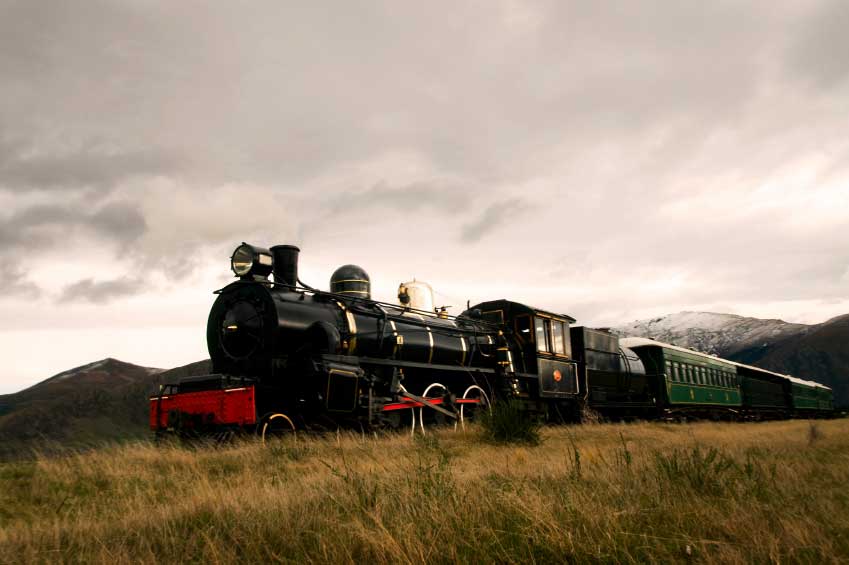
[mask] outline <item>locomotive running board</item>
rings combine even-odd
[[[357,362],[361,365],[370,365],[393,366],[408,368],[419,368],[432,370],[453,371],[460,371],[487,374],[497,374],[494,369],[461,365],[451,365],[433,364],[400,360],[396,359],[384,359],[368,357],[358,357]]]
[[[452,418],[457,419],[459,416],[455,413],[445,409],[441,407],[436,404],[431,402],[423,397],[415,395],[411,393],[404,391],[399,391],[399,395],[421,403],[427,406]]]

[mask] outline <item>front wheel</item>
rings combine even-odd
[[[278,438],[291,435],[296,437],[296,427],[292,420],[284,414],[280,413],[274,413],[263,417],[257,431],[258,434],[261,438],[263,444],[266,444],[266,441],[273,438]]]

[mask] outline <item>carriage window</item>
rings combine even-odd
[[[672,378],[672,365],[670,361],[666,361],[665,363],[666,369],[666,378],[669,380],[673,379]]]
[[[566,354],[564,342],[563,327],[562,322],[556,321],[551,321],[552,337],[553,349],[555,353],[562,354]]]
[[[708,382],[705,368],[701,367],[699,370],[702,384],[708,384]]]
[[[673,380],[676,381],[680,381],[679,364],[680,363],[674,362],[673,363]]]
[[[694,383],[692,369],[689,365],[685,365],[685,368],[684,366],[686,381],[689,383]]]
[[[551,351],[550,338],[550,320],[537,317],[535,320],[535,332],[537,344],[537,351]]]

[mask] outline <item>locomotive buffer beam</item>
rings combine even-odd
[[[459,417],[457,413],[448,410],[432,402],[425,398],[402,390],[398,392],[398,395],[411,399],[437,411],[453,419],[458,419]]]

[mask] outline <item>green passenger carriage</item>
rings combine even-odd
[[[675,346],[641,338],[622,338],[620,344],[631,349],[642,359],[648,374],[656,375],[656,404],[659,410],[670,416],[680,413],[712,417],[731,417],[739,413],[742,406],[742,399],[739,380],[734,364],[722,359]]]
[[[643,361],[647,375],[655,382],[656,404],[659,416],[674,417],[684,415],[715,418],[722,417],[757,419],[800,417],[821,417],[833,412],[833,398],[831,389],[821,384],[747,365],[644,338],[622,338],[620,342],[621,346],[633,350]]]

